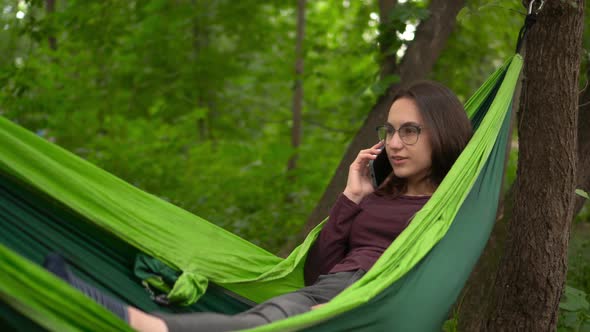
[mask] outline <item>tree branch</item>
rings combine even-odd
[[[390,23],[390,15],[393,9],[397,4],[398,0],[379,0],[380,18],[380,23],[379,27],[381,36],[385,37],[380,39],[380,45],[379,45],[382,58],[381,63],[380,75],[381,79],[397,72],[397,61],[396,54],[387,54],[392,45],[390,38],[396,38],[395,33],[395,28]]]

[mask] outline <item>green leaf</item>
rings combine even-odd
[[[453,317],[453,318],[446,321],[444,323],[442,328],[444,332],[454,332],[458,331],[458,324],[457,317]]]
[[[566,285],[562,299],[559,305],[560,309],[572,312],[584,310],[588,310],[590,308],[590,304],[586,298],[587,294],[583,291],[577,289],[570,286]]]
[[[166,102],[163,99],[159,98],[161,99],[157,99],[155,103],[149,107],[148,112],[151,116],[153,116],[160,112],[165,106]]]
[[[572,312],[566,311],[561,314],[559,319],[559,323],[560,329],[559,327],[558,331],[569,331],[573,328],[577,327],[578,325],[578,317],[577,312]]]
[[[399,75],[388,75],[383,78],[377,82],[372,86],[371,87],[372,92],[378,96],[383,94],[391,85],[400,81],[400,79]]]
[[[195,119],[205,119],[209,111],[206,107],[197,107],[193,110],[193,114],[192,114]]]
[[[577,189],[576,188],[575,193],[578,195],[584,198],[589,199],[590,199],[590,195],[585,191],[581,189]]]

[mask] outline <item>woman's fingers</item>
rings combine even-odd
[[[376,159],[378,155],[381,151],[377,149],[368,149],[364,150],[361,150],[359,153],[357,157],[357,161],[361,162],[364,161],[372,160]]]
[[[364,170],[368,165],[370,160],[373,160],[377,157],[370,154],[359,154],[359,155],[355,161],[351,164],[350,168],[353,169],[360,171]]]
[[[362,171],[362,175],[368,177],[370,176],[370,163],[368,162]]]
[[[361,150],[352,164],[351,163],[346,187],[344,193],[347,197],[357,203],[359,203],[362,198],[368,194],[374,191],[370,176],[370,161],[375,160],[382,151],[383,146],[383,142],[380,142],[367,149]]]
[[[369,174],[368,169],[368,164],[370,160],[375,160],[382,151],[383,146],[383,142],[381,141],[368,149],[365,149],[360,151],[356,158],[351,167],[359,171],[363,171],[363,173]]]
[[[377,157],[377,155],[373,153],[371,152],[373,151],[369,151],[365,152],[361,152],[358,156],[364,159],[376,159]]]
[[[366,151],[374,155],[377,155],[381,153],[383,148],[384,148],[384,143],[383,141],[379,141],[378,143],[373,146],[369,149],[364,150],[362,151]]]
[[[372,145],[372,149],[379,149],[379,150],[383,148],[384,144],[384,141],[379,141],[378,143],[373,146]]]

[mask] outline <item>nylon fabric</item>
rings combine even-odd
[[[126,323],[61,280],[49,274],[39,266],[22,258],[9,250],[4,246],[0,245],[0,259],[3,263],[1,268],[7,273],[3,273],[0,284],[0,299],[14,307],[18,311],[24,314],[38,324],[49,330],[60,331],[133,331]],[[19,297],[18,301],[10,295],[11,293],[26,294],[26,297]],[[85,310],[80,310],[81,306]]]
[[[131,269],[138,251],[134,248],[91,224],[60,206],[30,190],[23,184],[0,175],[0,243],[36,264],[40,264],[47,253],[58,250],[72,263],[71,267],[80,278],[124,302],[129,303],[145,311],[183,312],[202,311],[211,311],[231,314],[240,312],[251,307],[251,303],[244,303],[225,294],[224,290],[217,286],[210,287],[207,294],[196,304],[190,307],[160,307],[151,300],[148,293],[142,288]],[[2,306],[0,312],[7,325],[15,324],[25,331],[33,330],[22,325],[22,321],[13,317],[14,311]],[[4,260],[0,258],[0,271],[3,267]],[[0,330],[14,330],[16,328]]]

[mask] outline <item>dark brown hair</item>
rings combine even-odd
[[[461,102],[451,90],[439,83],[431,81],[418,81],[406,87],[401,88],[394,96],[392,103],[401,98],[410,98],[415,102],[424,121],[424,125],[428,128],[432,153],[431,157],[432,165],[427,178],[434,186],[438,186],[441,182],[467,144],[472,135],[472,127]],[[396,177],[392,172],[383,185],[375,193],[380,196],[398,196],[404,194],[407,189],[407,179]]]

